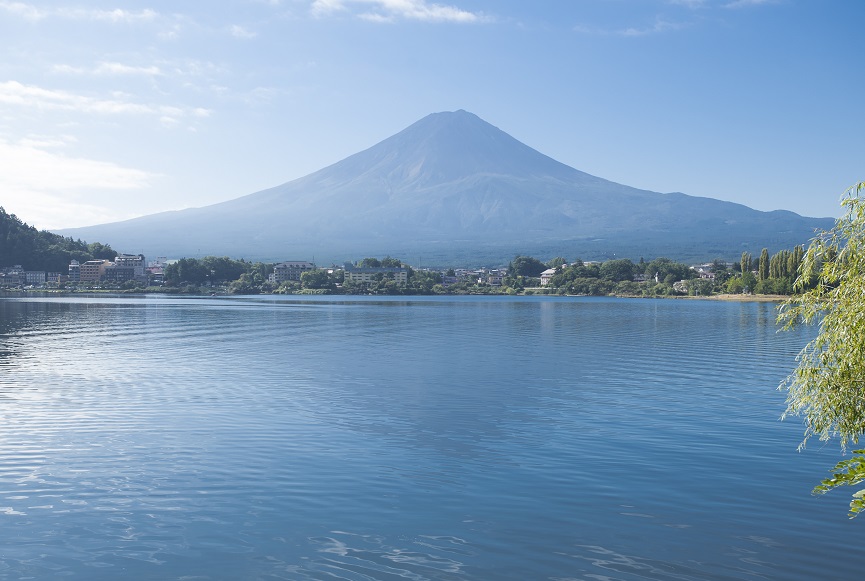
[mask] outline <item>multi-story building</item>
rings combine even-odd
[[[117,283],[135,280],[139,282],[146,283],[148,278],[146,268],[146,263],[144,255],[140,254],[136,255],[120,254],[115,257],[114,262],[106,266],[103,276],[104,280]]]
[[[26,280],[25,272],[20,264],[11,267],[7,267],[0,269],[0,286],[19,286],[25,284]]]
[[[110,264],[109,260],[98,259],[88,261],[83,264],[80,264],[80,276],[79,280],[82,282],[98,282],[102,279],[108,264]]]
[[[303,261],[289,261],[276,264],[273,272],[269,277],[270,282],[277,284],[288,281],[300,281],[302,273],[317,269],[314,263]]]
[[[141,277],[136,277],[136,268],[119,266],[115,264],[109,263],[104,270],[101,280],[112,283],[121,283],[134,280]]]
[[[45,271],[27,271],[23,274],[25,274],[26,284],[31,285],[41,285],[45,284],[47,279]]]
[[[349,266],[347,265],[345,271],[345,280],[352,282],[372,282],[384,279],[392,279],[399,284],[403,285],[407,284],[408,269],[400,267],[366,267],[362,268]]]
[[[147,264],[143,254],[132,255],[124,254],[120,254],[115,257],[114,262],[115,268],[134,268],[134,277],[138,280],[143,280],[146,275],[146,270]]]
[[[69,282],[78,282],[81,280],[80,276],[81,272],[79,260],[72,260],[68,268],[68,276]]]

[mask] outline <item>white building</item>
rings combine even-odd
[[[345,272],[345,280],[358,283],[362,282],[367,283],[377,281],[383,279],[388,280],[392,279],[399,284],[406,285],[407,283],[408,269],[399,267],[366,267],[362,268],[356,267],[346,267]]]
[[[314,263],[303,261],[287,261],[275,265],[273,273],[270,274],[269,279],[270,283],[279,284],[288,281],[300,282],[302,273],[317,269]]]

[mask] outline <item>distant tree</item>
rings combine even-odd
[[[113,259],[116,254],[109,246],[98,243],[89,245],[81,240],[75,240],[29,226],[13,214],[9,214],[0,206],[0,267],[11,266],[19,264],[26,270],[42,270],[65,273],[71,260],[82,262],[96,258]],[[96,250],[99,256],[94,256],[90,250]]]
[[[202,261],[192,258],[182,258],[174,262],[165,266],[163,272],[166,283],[172,286],[177,286],[186,283],[191,283],[196,285],[200,285],[207,281],[211,273],[207,270]]]
[[[733,294],[740,294],[744,292],[743,278],[740,276],[738,277],[732,277],[727,280],[724,290],[728,293]]]
[[[243,272],[237,280],[232,281],[229,285],[229,292],[233,294],[257,294],[261,292],[262,281],[259,273],[253,272]]]
[[[719,288],[726,283],[726,281],[730,278],[731,274],[728,263],[721,259],[715,259],[712,263],[711,270],[714,276],[714,284]]]
[[[757,281],[756,277],[751,270],[742,273],[741,278],[743,292],[748,293],[754,292],[756,289]]]
[[[214,282],[228,282],[238,280],[242,274],[250,271],[251,265],[243,261],[234,260],[228,257],[207,256],[200,260],[201,266],[205,272],[205,278]],[[266,278],[267,274],[262,277]]]
[[[442,284],[442,275],[438,272],[409,269],[407,292],[419,294],[432,294],[434,286]]]
[[[326,270],[322,269],[316,269],[301,273],[301,286],[306,289],[323,289],[332,290],[336,287],[336,283]]]
[[[687,286],[688,294],[692,296],[708,296],[712,294],[714,288],[714,284],[711,280],[698,278],[699,279],[693,279],[689,281]]]
[[[389,257],[391,256],[387,256],[380,261],[382,267],[398,268],[402,266],[402,262],[400,259]]]
[[[382,266],[381,260],[372,257],[368,257],[363,259],[358,266],[362,268],[378,268]]]
[[[680,280],[685,280],[696,277],[697,273],[688,265],[676,262],[668,258],[660,257],[650,262],[645,265],[644,274],[648,277],[653,279],[656,275],[659,282],[670,280],[674,282]]]
[[[742,273],[749,272],[753,271],[753,264],[752,255],[744,251],[741,256],[740,265],[740,270]]]
[[[566,258],[561,257],[556,257],[546,263],[548,268],[556,268],[567,264]]]
[[[94,259],[101,259],[113,261],[116,257],[118,253],[115,251],[108,245],[97,242],[88,244],[88,252],[92,255]]]
[[[757,276],[758,282],[769,278],[769,260],[768,249],[764,248],[763,247],[759,260],[758,272]]]
[[[536,258],[525,256],[517,256],[510,264],[507,272],[513,276],[519,276],[538,277],[548,267],[542,262]]]
[[[634,263],[628,259],[607,260],[599,266],[599,270],[600,276],[605,279],[616,282],[621,281],[628,281],[633,280],[635,268]]]

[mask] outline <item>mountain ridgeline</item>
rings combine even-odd
[[[370,148],[316,172],[282,185],[211,206],[156,214],[121,222],[61,231],[62,235],[109,241],[115,247],[146,255],[183,256],[222,254],[260,260],[315,257],[320,264],[382,253],[417,258],[425,264],[505,263],[516,254],[579,256],[588,259],[667,256],[680,260],[696,261],[791,247],[808,241],[817,229],[831,228],[833,219],[806,218],[787,211],[760,212],[739,204],[675,193],[662,194],[614,183],[569,167],[525,145],[471,113],[462,111],[432,114]]]

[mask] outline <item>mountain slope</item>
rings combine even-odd
[[[589,258],[610,256],[653,257],[661,254],[681,258],[737,257],[742,251],[759,252],[762,247],[777,249],[808,241],[815,228],[831,227],[832,220],[804,218],[790,212],[759,212],[738,204],[680,194],[661,194],[620,185],[576,170],[536,151],[470,113],[461,111],[429,115],[388,139],[317,172],[276,187],[211,206],[157,214],[123,222],[62,231],[63,235],[102,239],[125,251],[174,256],[217,254],[262,259],[317,256],[320,263],[381,253],[424,258],[424,263],[438,262],[502,260],[521,252]]]

